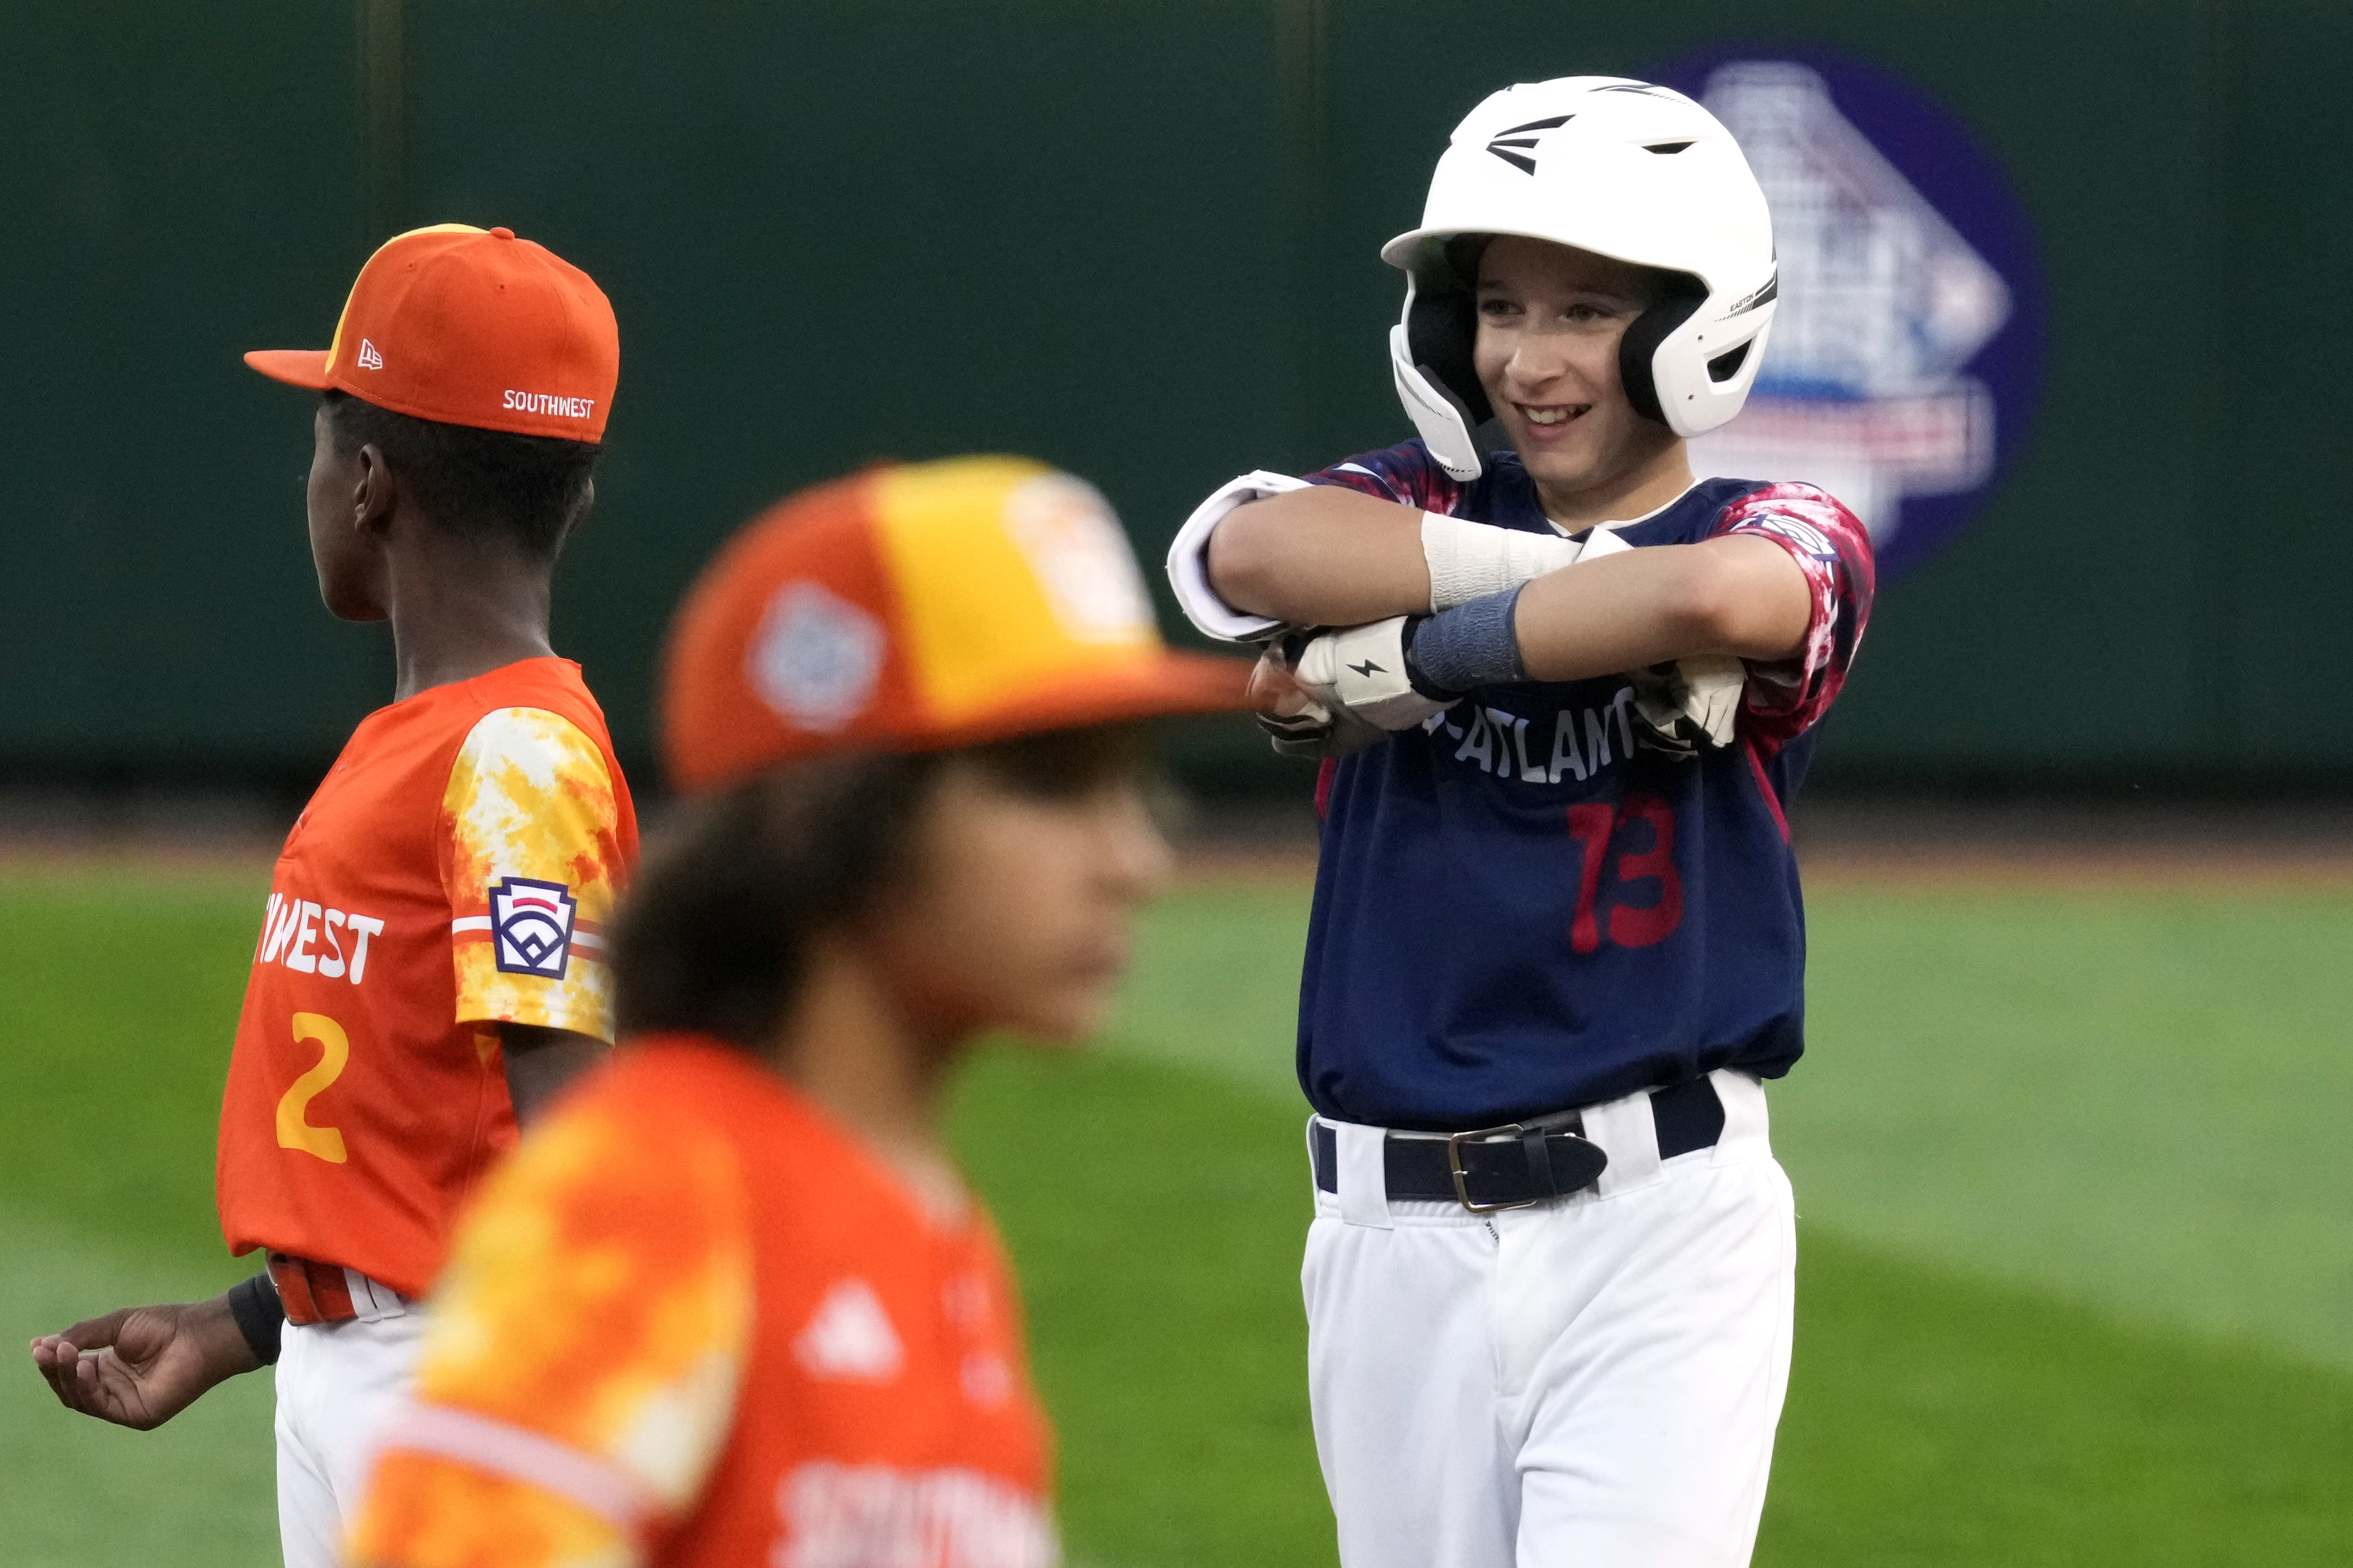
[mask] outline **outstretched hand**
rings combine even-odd
[[[61,1332],[31,1341],[32,1360],[64,1405],[90,1415],[142,1431],[160,1426],[226,1378],[258,1369],[259,1364],[223,1296],[203,1302],[122,1309],[71,1325]]]

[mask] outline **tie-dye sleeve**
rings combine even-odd
[[[1308,483],[1350,489],[1374,498],[1442,514],[1453,514],[1467,495],[1467,487],[1447,475],[1418,438],[1386,449],[1356,455],[1304,477]]]
[[[1783,661],[1750,662],[1742,729],[1766,742],[1786,742],[1820,721],[1841,689],[1871,612],[1876,580],[1872,542],[1862,523],[1838,500],[1810,484],[1780,483],[1761,487],[1729,504],[1712,534],[1744,533],[1767,539],[1787,552],[1807,579],[1812,611],[1800,651]]]
[[[611,990],[605,959],[604,928],[617,899],[624,861],[617,835],[616,793],[608,766],[595,742],[566,719],[541,709],[513,708],[490,712],[473,727],[454,762],[443,801],[444,880],[451,905],[458,1023],[506,1022],[565,1029],[610,1042],[613,1037]]]
[[[649,1539],[698,1500],[730,1432],[750,1339],[754,1303],[748,1215],[734,1154],[716,1135],[659,1107],[590,1096],[554,1114],[492,1179],[459,1235],[453,1259],[431,1306],[414,1405],[392,1424],[350,1541],[352,1562],[394,1568],[637,1568]]]

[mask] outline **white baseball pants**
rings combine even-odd
[[[344,1531],[359,1505],[383,1429],[411,1395],[425,1321],[420,1303],[406,1303],[387,1289],[348,1273],[358,1303],[365,1287],[377,1304],[373,1316],[334,1323],[285,1326],[276,1373],[277,1490],[285,1568],[336,1568],[343,1563]]]
[[[1763,1089],[1746,1074],[1713,1074],[1727,1119],[1720,1143],[1661,1163],[1646,1095],[1586,1109],[1586,1131],[1610,1157],[1598,1188],[1540,1206],[1476,1216],[1453,1203],[1388,1200],[1381,1180],[1379,1130],[1335,1123],[1338,1194],[1318,1194],[1302,1274],[1309,1323],[1311,1413],[1345,1568],[1741,1568],[1751,1559],[1786,1384],[1791,1339],[1795,1239],[1791,1189],[1769,1150]]]

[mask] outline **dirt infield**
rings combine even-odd
[[[162,836],[86,837],[0,835],[0,878],[132,877],[164,880],[242,879],[266,882],[279,849],[277,840],[206,840]]]
[[[1800,847],[1803,885],[1814,891],[1999,892],[2014,889],[2264,896],[2295,893],[2353,893],[2353,852],[2337,847],[2320,853],[2222,845],[2038,847],[2008,851],[1931,842],[1913,845],[1884,843]],[[1179,882],[1186,888],[1288,888],[1312,884],[1316,863],[1314,852],[1212,844],[1192,847],[1182,858]]]
[[[1805,884],[1811,889],[1961,891],[2016,889],[2267,895],[2353,891],[2353,806],[2158,805],[2116,806],[1845,802],[1806,807],[1793,825]],[[136,816],[0,811],[0,876],[104,875],[266,879],[284,828],[262,811],[144,811]],[[1303,888],[1313,881],[1316,861],[1314,817],[1303,808],[1195,809],[1177,826],[1180,887]]]
[[[2353,892],[2353,809],[2327,804],[2100,803],[1995,803],[1850,801],[1805,805],[1792,826],[1804,880],[1809,889],[1957,892],[2033,889],[2091,892],[2178,891],[2213,896]],[[1190,886],[1293,886],[1312,880],[1315,863],[1313,820],[1290,813],[1230,820],[1204,812],[1186,845],[1183,879]]]
[[[2182,890],[2221,895],[2353,889],[2353,811],[2334,803],[2072,801],[1970,803],[1867,800],[1802,805],[1792,827],[1808,886],[1946,889],[2023,887],[2084,890]]]
[[[2353,852],[2337,847],[2319,853],[2232,846],[2048,847],[2006,851],[1934,843],[1919,845],[1839,846],[1800,849],[1801,874],[1808,889],[1957,891],[2034,889],[2094,892],[2136,891],[2260,896],[2293,892],[2353,892]]]

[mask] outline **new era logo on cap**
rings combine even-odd
[[[357,358],[358,366],[363,369],[380,370],[384,368],[384,361],[380,353],[369,340],[362,338]]]

